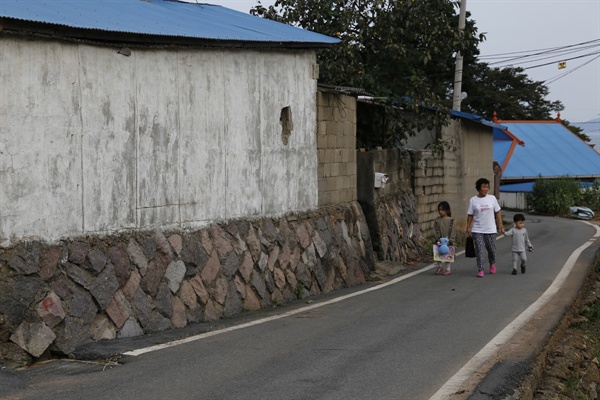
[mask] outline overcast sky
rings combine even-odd
[[[569,46],[600,39],[600,0],[466,0],[467,8],[481,33],[485,32],[487,40],[480,45],[481,57],[505,53],[524,52],[517,55],[524,55],[564,46]],[[532,67],[540,64],[551,63],[547,66],[532,68],[525,71],[530,78],[536,81],[555,81],[547,84],[550,91],[549,100],[560,100],[566,108],[561,113],[561,118],[574,122],[585,122],[600,117],[600,42],[594,42],[594,47],[580,48],[584,46],[574,46],[572,50],[581,50],[569,54],[546,53],[537,57],[537,61],[531,59],[522,59],[530,62],[523,64],[515,60],[513,66]],[[257,3],[253,0],[242,1],[234,0],[199,0],[198,2],[217,4],[241,11],[246,12]],[[558,69],[558,62],[562,59],[582,56],[591,53],[595,55],[568,60],[566,69]],[[273,0],[262,0],[264,7],[273,4]],[[501,60],[483,58],[482,61],[493,62]],[[500,119],[503,111],[496,110]],[[495,66],[504,66],[505,62]]]

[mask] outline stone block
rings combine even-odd
[[[219,274],[220,270],[220,262],[217,251],[213,250],[212,256],[208,261],[203,269],[202,268],[201,275],[202,279],[205,285],[209,285],[216,279]]]
[[[204,320],[207,321],[217,320],[221,318],[223,312],[223,308],[220,304],[213,300],[209,300],[209,301],[206,305],[204,312]]]
[[[254,311],[259,310],[261,307],[261,303],[259,299],[252,289],[250,285],[247,285],[246,288],[245,299],[244,297],[243,307],[245,310]]]
[[[170,289],[174,294],[178,291],[182,281],[185,276],[186,272],[186,267],[183,261],[179,260],[177,261],[172,261],[168,266],[166,270],[165,275]]]
[[[143,330],[136,319],[134,317],[130,317],[125,323],[122,328],[117,332],[117,338],[124,338],[140,336],[144,334]]]
[[[146,274],[148,267],[148,260],[145,255],[143,248],[133,239],[130,239],[128,244],[127,251],[131,261],[137,268],[141,276],[143,276]]]
[[[173,310],[171,319],[171,323],[174,328],[181,328],[187,326],[187,319],[186,315],[185,306],[183,302],[178,298],[174,296],[173,301]]]
[[[182,237],[178,234],[174,234],[170,236],[169,235],[168,241],[171,245],[177,255],[181,253],[183,246],[183,242]]]
[[[202,304],[207,304],[209,297],[208,291],[207,291],[201,278],[197,275],[193,277],[189,280],[189,281],[193,288],[197,296],[200,300]]]
[[[119,288],[119,283],[117,279],[113,265],[109,264],[93,281],[89,286],[89,290],[96,300],[99,305],[101,310],[104,310],[112,300],[114,295]]]
[[[119,287],[123,287],[127,282],[131,274],[130,264],[129,260],[129,256],[125,248],[120,245],[112,247],[108,250],[108,255],[110,260],[114,267],[114,271],[118,281]]]
[[[35,276],[14,276],[14,277],[3,275],[0,281],[0,314],[6,315],[13,325],[17,325],[22,322],[24,313],[35,301],[35,297],[43,282],[41,279]]]
[[[105,267],[107,261],[107,257],[105,256],[104,252],[97,248],[93,248],[88,252],[85,263],[84,262],[84,267],[93,273],[96,274],[100,273]]]
[[[178,297],[189,310],[194,311],[198,306],[196,298],[196,293],[193,286],[188,280],[182,282],[179,293]]]
[[[105,311],[116,326],[118,328],[122,328],[126,321],[130,318],[132,310],[130,305],[125,295],[122,291],[118,291],[113,298],[111,302],[107,307]]]
[[[52,330],[45,324],[41,322],[36,323],[22,322],[17,328],[10,338],[10,340],[18,345],[34,357],[40,357],[55,339],[57,337]]]
[[[245,252],[243,258],[242,262],[240,265],[239,270],[242,277],[247,284],[250,280],[251,275],[254,267],[254,263],[251,256],[250,252]]]
[[[69,252],[68,261],[75,264],[80,265],[84,263],[88,253],[90,246],[86,243],[75,241],[68,246]]]
[[[62,306],[62,302],[56,293],[51,292],[37,305],[36,310],[38,314],[46,325],[51,328],[59,324],[66,316],[66,314]]]
[[[141,274],[134,270],[131,274],[129,279],[125,285],[123,286],[122,290],[127,299],[131,300],[140,285],[142,279]]]
[[[227,294],[227,287],[228,287],[226,278],[221,277],[216,280],[213,289],[209,289],[209,293],[213,296],[211,297],[216,300],[219,304],[224,305]]]
[[[48,280],[53,277],[55,273],[62,254],[62,247],[52,247],[44,251],[40,263],[40,269],[39,274],[42,279]]]
[[[227,294],[224,305],[223,310],[223,315],[227,317],[235,315],[241,313],[243,309],[243,304],[234,282],[229,282],[227,285]]]
[[[91,339],[95,341],[102,340],[111,340],[116,338],[117,332],[116,328],[106,316],[102,315],[97,315],[90,325],[89,330]]]
[[[238,256],[235,252],[231,252],[225,259],[222,263],[221,268],[221,273],[228,278],[233,277],[239,269],[240,265],[240,261]]]

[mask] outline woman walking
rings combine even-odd
[[[500,207],[495,196],[488,194],[490,187],[489,179],[481,178],[476,181],[476,187],[478,194],[470,199],[467,214],[466,235],[472,237],[475,248],[478,272],[477,277],[484,278],[484,249],[487,250],[487,254],[490,267],[490,274],[496,274],[495,258],[496,248],[496,237],[498,229],[504,234],[504,229],[500,212]]]

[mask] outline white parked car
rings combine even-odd
[[[594,213],[591,209],[584,207],[574,206],[569,208],[572,216],[582,219],[591,219],[594,217]]]

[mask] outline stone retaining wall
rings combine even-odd
[[[357,202],[353,202],[300,214],[291,214],[281,218],[264,218],[251,221],[241,220],[215,225],[193,232],[141,232],[103,237],[84,237],[52,244],[37,242],[22,242],[8,249],[0,249],[0,358],[24,364],[49,352],[69,354],[79,346],[92,341],[136,336],[230,316],[249,310],[255,310],[304,297],[364,283],[374,266],[371,240],[364,216]]]
[[[379,232],[379,238],[380,242],[377,250],[378,258],[382,260],[388,260],[403,263],[409,263],[424,257],[424,239],[416,211],[416,203],[415,196],[410,191],[406,191],[384,196],[379,198],[376,204],[376,210]]]

